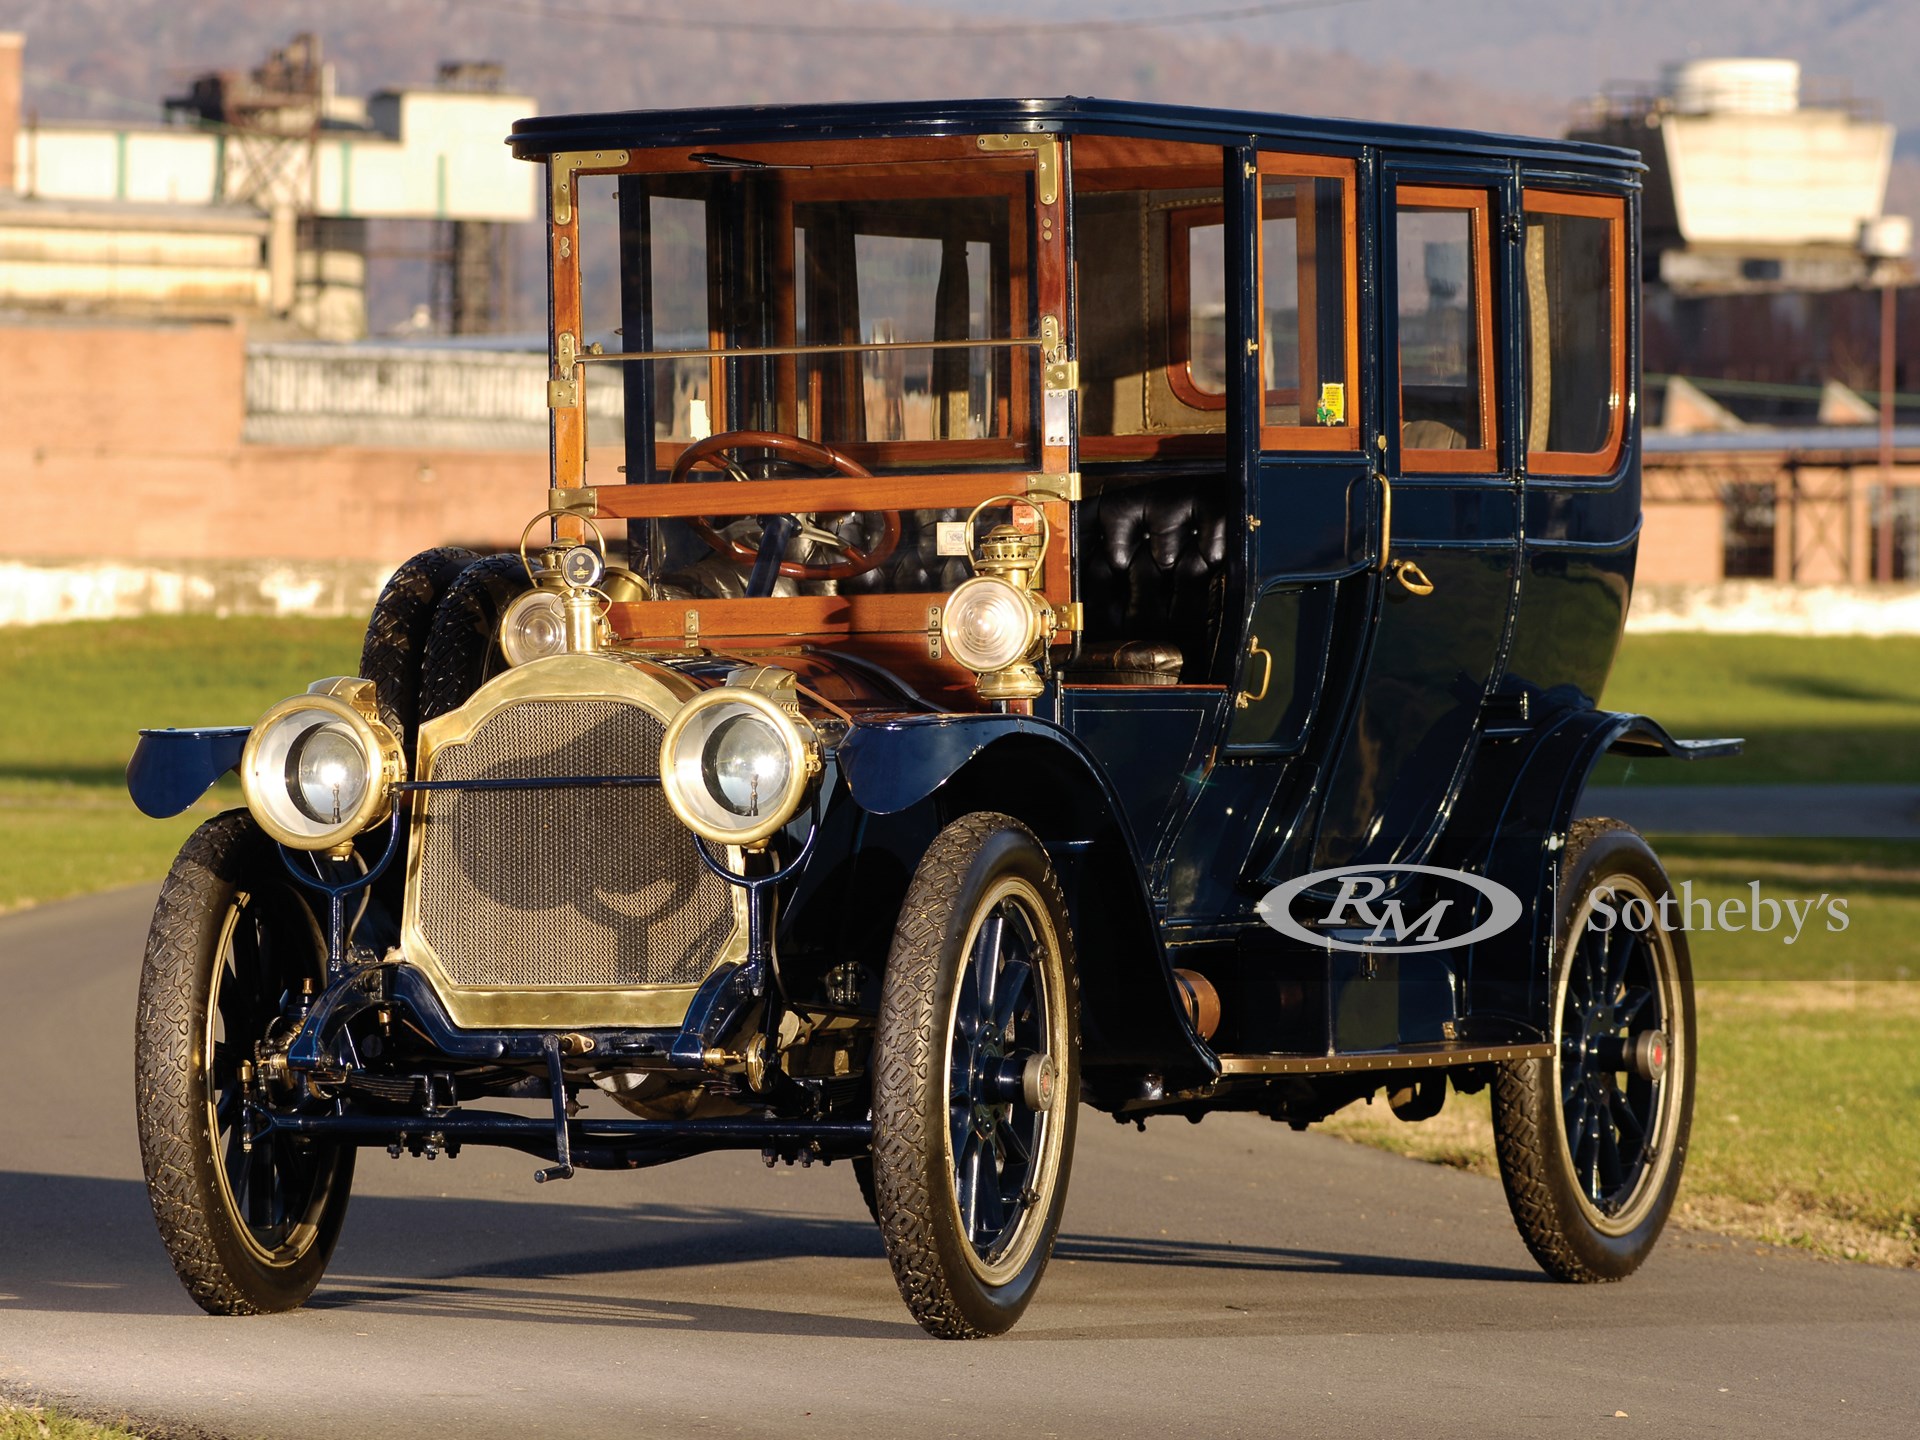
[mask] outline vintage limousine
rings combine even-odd
[[[323,680],[242,728],[146,732],[128,772],[143,809],[176,814],[234,768],[247,803],[195,832],[162,889],[138,1005],[138,1116],[154,1213],[185,1286],[214,1313],[289,1309],[312,1292],[339,1235],[359,1147],[428,1156],[493,1143],[541,1157],[541,1180],[736,1147],[789,1163],[851,1161],[910,1310],[936,1336],[1004,1332],[1032,1300],[1059,1226],[1082,1104],[1124,1121],[1249,1110],[1301,1128],[1376,1093],[1410,1123],[1490,1085],[1506,1193],[1532,1254],[1563,1280],[1616,1280],[1639,1266],[1667,1220],[1687,1151],[1695,1051],[1687,944],[1652,919],[1667,878],[1627,826],[1574,818],[1588,773],[1607,752],[1695,758],[1738,742],[1674,740],[1651,718],[1597,708],[1627,612],[1639,523],[1637,157],[1585,144],[1071,99],[578,115],[522,121],[509,144],[548,175],[551,473],[514,554],[435,550],[401,565],[372,614],[359,676]]]

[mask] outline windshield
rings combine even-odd
[[[694,172],[580,178],[581,344],[588,354],[588,409],[596,453],[594,481],[667,479],[687,445],[723,431],[770,431],[828,444],[873,471],[1017,464],[1027,454],[1030,335],[1024,173],[998,160],[889,164],[810,163],[797,154],[778,168],[752,168],[716,154]],[[590,418],[616,406],[623,420],[617,427]]]

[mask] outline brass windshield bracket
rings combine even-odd
[[[1072,391],[1078,388],[1077,361],[1069,359],[1059,319],[1050,313],[1040,316],[1040,342],[1043,370],[1043,388],[1049,391]]]
[[[557,152],[549,158],[551,197],[551,221],[562,226],[572,222],[574,213],[573,180],[576,171],[611,169],[627,165],[630,153],[624,149],[595,151]]]
[[[985,134],[977,138],[978,148],[989,153],[1032,152],[1036,158],[1035,176],[1037,199],[1042,206],[1051,206],[1058,202],[1060,187],[1060,142],[1057,135],[1050,133]]]
[[[1025,495],[1031,499],[1043,499],[1067,502],[1078,502],[1084,497],[1080,472],[1071,471],[1063,473],[1030,473],[1025,478]]]
[[[578,403],[578,386],[576,378],[576,369],[578,361],[578,341],[570,330],[560,330],[555,338],[555,377],[548,382],[548,408],[553,409],[574,408]]]

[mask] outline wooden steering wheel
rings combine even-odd
[[[743,470],[722,458],[723,452],[739,449],[764,449],[801,464],[854,477],[870,478],[871,472],[846,455],[824,444],[780,432],[740,430],[717,433],[692,444],[677,458],[668,482],[683,482],[702,464],[725,470],[736,479],[749,480]],[[846,553],[846,559],[824,565],[781,560],[777,573],[791,578],[816,581],[848,579],[875,569],[891,557],[901,538],[901,522],[897,512],[884,510],[885,523],[873,548],[864,551],[837,536],[830,536]],[[756,548],[724,536],[701,517],[688,517],[687,523],[708,546],[724,557],[749,566],[758,559]],[[814,538],[828,538],[830,532],[808,525],[804,532]]]

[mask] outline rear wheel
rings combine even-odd
[[[148,1190],[159,1230],[178,1274],[193,1298],[211,1314],[249,1314],[289,1310],[303,1303],[324,1272],[343,1223],[354,1165],[354,1150],[277,1132],[248,1140],[245,1110],[258,1044],[290,1029],[304,987],[324,983],[325,945],[312,913],[281,865],[275,847],[244,811],[209,820],[189,838],[170,870],[156,906],[140,983],[136,1038],[137,1123]]]
[[[1659,1238],[1679,1188],[1689,1138],[1694,1076],[1694,1016],[1690,961],[1684,930],[1660,924],[1660,901],[1673,891],[1657,859],[1640,835],[1617,820],[1591,820],[1573,826],[1562,865],[1559,948],[1552,981],[1555,1053],[1551,1058],[1504,1063],[1495,1076],[1493,1111],[1497,1155],[1510,1206],[1525,1243],[1545,1271],[1564,1281],[1589,1282],[1623,1279],[1640,1266]]]
[[[1044,849],[1030,831],[1010,816],[979,812],[946,826],[923,856],[907,893],[889,956],[875,1047],[873,1201],[897,1284],[917,1321],[936,1337],[965,1338],[1000,1333],[1012,1327],[1031,1300],[1050,1255],[1065,1202],[1078,1098],[1077,978],[1064,900]]]

